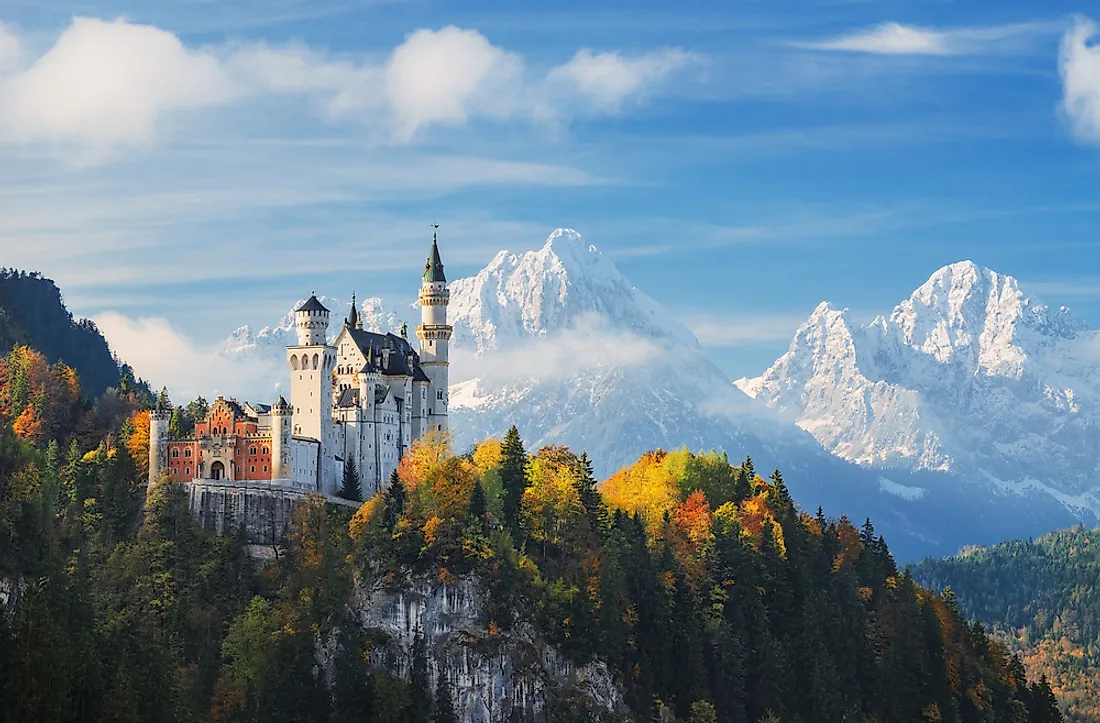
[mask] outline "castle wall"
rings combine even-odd
[[[309,499],[311,491],[269,482],[257,483],[205,480],[183,483],[188,486],[190,514],[204,531],[222,536],[234,534],[239,525],[243,525],[245,538],[249,544],[268,545],[280,543],[289,529],[294,510]],[[325,502],[357,508],[360,504],[329,497]]]

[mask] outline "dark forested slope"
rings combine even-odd
[[[915,579],[934,590],[949,588],[962,613],[991,627],[1010,649],[1019,652],[1033,676],[1046,675],[1074,721],[1100,721],[1100,590],[1100,529],[1090,530],[1080,526],[1025,541],[1016,541],[970,550],[951,558],[927,560],[911,568]]]
[[[94,399],[109,387],[119,388],[122,374],[127,373],[113,356],[106,341],[92,322],[86,319],[76,320],[64,306],[60,291],[54,282],[38,274],[0,268],[0,353],[6,353],[16,344],[27,344],[43,354],[51,363],[62,361],[79,372],[84,392]]]

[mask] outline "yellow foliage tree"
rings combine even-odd
[[[496,439],[488,439],[476,445],[473,454],[473,462],[481,474],[498,467],[500,463],[502,455],[502,444],[500,440]]]
[[[398,473],[408,490],[412,491],[422,482],[430,469],[441,462],[454,456],[452,448],[452,438],[449,431],[430,430],[413,442],[402,458],[398,466]]]
[[[622,510],[629,514],[639,514],[646,522],[651,534],[655,535],[659,530],[664,514],[680,502],[680,491],[677,481],[662,464],[666,455],[662,452],[648,452],[635,463],[615,473],[600,487],[609,508]]]
[[[134,462],[139,474],[139,478],[143,479],[148,478],[150,431],[149,413],[146,409],[132,415],[129,420],[130,432],[125,441],[125,446]]]
[[[567,530],[584,515],[585,510],[577,488],[575,469],[550,459],[537,457],[530,464],[528,470],[530,484],[522,496],[520,514],[522,525],[532,540],[557,545],[562,544]]]

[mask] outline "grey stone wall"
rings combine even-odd
[[[238,526],[243,526],[247,542],[256,545],[273,545],[282,541],[287,532],[294,509],[308,500],[311,493],[294,487],[265,482],[225,481],[204,480],[185,483],[189,488],[189,512],[204,531],[223,536],[233,534]],[[330,504],[337,504],[358,508],[359,503],[326,496],[325,501]]]

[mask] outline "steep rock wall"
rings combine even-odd
[[[223,536],[231,534],[239,526],[243,526],[246,541],[254,545],[271,545],[280,543],[288,530],[294,509],[308,500],[312,492],[273,483],[205,480],[200,482],[185,483],[189,489],[189,512],[204,531]],[[358,508],[359,503],[325,496],[326,503]]]
[[[474,578],[462,578],[454,585],[427,580],[415,581],[394,589],[378,583],[357,585],[354,603],[362,624],[386,641],[372,652],[372,662],[407,678],[411,667],[413,642],[418,629],[423,633],[427,649],[429,673],[433,690],[439,675],[445,676],[453,692],[456,712],[464,723],[498,723],[509,720],[515,710],[539,714],[553,696],[566,692],[586,698],[593,704],[608,711],[623,710],[622,696],[605,664],[601,662],[575,667],[524,623],[508,631],[488,631],[481,621],[483,594]]]

